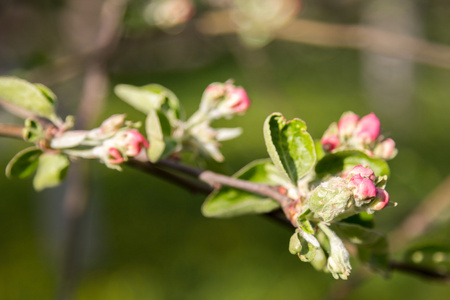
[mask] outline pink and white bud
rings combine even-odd
[[[121,153],[117,148],[111,147],[108,150],[107,162],[106,160],[105,163],[114,165],[123,163],[124,161],[124,159]]]
[[[339,135],[344,137],[349,136],[351,136],[356,127],[358,122],[360,119],[360,117],[352,112],[348,112],[343,114],[338,123],[338,127]]]
[[[390,197],[386,190],[380,188],[376,188],[376,195],[375,199],[371,202],[370,207],[373,210],[380,210],[386,207],[390,200]]]
[[[378,136],[380,132],[380,122],[379,120],[374,113],[370,113],[359,120],[359,121],[354,132],[354,135],[359,139],[367,143],[374,142]]]
[[[124,137],[124,144],[125,154],[130,157],[133,157],[139,154],[142,148],[143,147],[148,148],[149,144],[145,137],[136,130],[135,129],[131,129],[131,130],[126,131]]]
[[[234,87],[233,85],[234,88],[229,91],[226,96],[225,102],[224,104],[231,109],[236,113],[241,113],[246,111],[250,106],[250,100],[244,88],[238,87]]]
[[[348,184],[349,186],[353,191],[355,198],[359,200],[363,200],[375,197],[376,195],[376,188],[373,181],[369,180],[371,179],[360,177],[362,176],[358,174],[351,177],[351,178]]]
[[[349,179],[356,175],[359,175],[364,178],[367,178],[372,181],[375,181],[376,178],[373,170],[369,168],[363,167],[362,165],[358,165],[354,167],[347,173],[347,178],[349,178]]]
[[[331,134],[327,135],[324,135],[321,140],[321,143],[325,151],[329,152],[332,151],[339,146],[340,142],[340,141],[337,135],[335,134]]]
[[[208,102],[213,102],[217,101],[221,96],[222,98],[225,94],[225,88],[224,84],[220,83],[211,83],[205,90],[203,94],[203,99]]]
[[[390,138],[388,138],[383,141],[376,146],[374,150],[374,155],[378,157],[380,157],[384,159],[390,159],[394,158],[397,153],[397,149],[395,147],[395,142]]]

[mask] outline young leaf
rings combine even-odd
[[[37,115],[43,117],[53,120],[57,118],[54,111],[53,100],[51,102],[48,95],[53,95],[48,88],[41,85],[37,86],[22,79],[11,77],[0,77],[0,99]],[[42,91],[45,90],[45,93]]]
[[[136,109],[148,115],[152,109],[165,111],[170,120],[174,120],[179,118],[180,108],[179,100],[178,99],[173,92],[162,86],[157,84],[151,84],[140,87],[132,86],[133,85],[120,84],[115,87],[114,91],[120,98]]]
[[[366,165],[373,170],[376,176],[381,176],[385,175],[389,176],[389,167],[386,161],[379,159],[368,157],[365,153],[358,151],[353,150],[351,151],[341,151],[324,156],[321,160],[319,160],[315,168],[315,171],[318,177],[323,177],[330,174],[335,174],[351,168],[357,165]]]
[[[170,138],[171,132],[171,126],[168,120],[165,115],[155,110],[151,110],[147,116],[146,123],[145,125],[148,139],[151,146],[148,149],[148,157],[151,162],[156,162],[163,156],[172,150],[173,150],[173,147],[167,147],[174,143],[166,143],[166,139]]]
[[[16,178],[20,179],[25,178],[32,174],[36,169],[38,165],[38,160],[43,151],[35,147],[31,147],[22,150],[14,156],[8,164],[6,168],[6,176],[9,178]]]
[[[144,87],[138,87],[130,85],[122,84],[118,84],[114,90],[117,96],[123,100],[136,109],[146,114],[149,114],[151,110],[159,109],[164,101],[164,97],[162,95],[154,93],[145,89]]]
[[[65,155],[61,154],[51,154],[43,153],[39,158],[39,162],[37,171],[33,181],[33,185],[36,191],[40,191],[46,188],[57,186],[65,177],[69,166],[70,162],[69,158]]]
[[[202,207],[202,212],[205,217],[232,217],[245,214],[249,214],[266,213],[279,208],[278,202],[269,198],[247,192],[229,187],[223,187],[209,195]],[[271,162],[267,160],[258,160],[251,163],[246,166],[233,176],[233,177],[253,182],[274,185],[280,185],[283,181],[279,175],[277,170]]]
[[[316,155],[314,147],[314,141],[306,130],[306,125],[301,119],[294,119],[288,122],[280,113],[273,113],[265,120],[264,127],[264,136],[268,152],[273,162],[285,176],[291,180],[296,186],[299,179],[311,170],[315,163],[316,159]]]
[[[373,229],[361,226],[357,224],[353,224],[341,222],[337,222],[332,225],[337,234],[343,238],[358,246],[358,254],[361,261],[369,265],[371,268],[385,276],[389,275],[389,268],[388,245],[385,235]]]
[[[167,115],[167,117],[172,121],[180,119],[180,105],[179,100],[173,92],[165,87],[158,84],[149,84],[142,87],[146,90],[156,94],[161,95],[164,99],[161,106],[161,111],[164,111]]]

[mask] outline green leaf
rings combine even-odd
[[[370,266],[371,268],[385,276],[389,275],[389,264],[388,245],[386,237],[384,234],[376,230],[355,224],[341,222],[337,222],[332,225],[333,228],[340,237],[358,246],[358,252],[360,260]]]
[[[49,97],[54,94],[47,88],[42,85],[37,86],[24,80],[12,77],[0,77],[0,99],[14,105],[33,113],[33,114],[53,120],[57,119],[54,110],[53,101]]]
[[[11,160],[8,164],[6,168],[6,176],[9,178],[16,178],[20,179],[25,178],[32,174],[36,169],[38,165],[38,160],[43,151],[35,147],[31,147],[23,150],[16,154]]]
[[[314,147],[314,141],[306,130],[306,125],[301,119],[294,119],[288,122],[280,113],[273,113],[265,120],[264,127],[264,136],[268,152],[275,166],[296,185],[299,179],[311,170],[315,163],[316,159],[316,155]]]
[[[315,171],[318,177],[324,177],[328,175],[333,175],[343,171],[351,168],[357,165],[369,166],[374,172],[376,176],[381,176],[385,175],[389,176],[389,167],[386,161],[379,159],[368,157],[365,153],[358,151],[351,150],[353,151],[341,151],[324,156],[321,160],[319,160],[315,168]]]
[[[175,94],[163,86],[156,84],[151,84],[140,87],[132,86],[133,85],[120,84],[115,87],[114,91],[120,98],[136,109],[148,115],[151,110],[160,110],[165,111],[170,119],[178,119],[180,110],[180,106],[179,101]]]
[[[33,181],[33,185],[36,191],[40,191],[46,188],[57,186],[65,177],[67,173],[68,168],[70,164],[70,160],[66,155],[60,154],[53,154],[44,153],[40,157],[37,171]]]
[[[164,100],[161,106],[161,111],[163,111],[171,121],[178,120],[180,117],[180,111],[181,109],[179,100],[175,94],[170,90],[158,84],[150,84],[143,87],[147,90],[160,95],[164,97]]]
[[[232,217],[245,214],[251,214],[266,213],[279,208],[279,203],[270,198],[265,197],[229,187],[223,187],[218,190],[213,192],[206,200],[202,207],[202,212],[205,217]],[[269,159],[264,160],[258,160],[249,164],[236,173],[233,177],[258,183],[273,185],[278,185],[283,182],[276,169]]]
[[[38,83],[34,84],[36,88],[38,88],[42,93],[48,100],[49,102],[53,104],[56,102],[57,98],[57,96],[46,86],[42,84]]]
[[[144,87],[139,87],[123,84],[121,84],[116,86],[114,90],[117,96],[123,100],[136,109],[146,114],[149,114],[151,110],[159,109],[164,101],[164,97],[162,95],[154,93],[145,89]]]
[[[147,151],[150,162],[155,162],[164,157],[168,155],[176,148],[177,144],[174,140],[170,139],[172,129],[170,123],[164,114],[155,110],[151,110],[147,116],[146,123],[146,131],[150,146]]]

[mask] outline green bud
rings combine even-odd
[[[301,252],[302,248],[302,245],[297,231],[291,236],[289,244],[289,252],[294,255]]]

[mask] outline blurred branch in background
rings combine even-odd
[[[400,250],[403,247],[416,238],[426,233],[429,228],[436,222],[440,221],[439,217],[444,215],[450,209],[450,176],[447,176],[445,180],[426,198],[421,202],[391,234],[390,237],[390,247],[393,252]]]
[[[419,38],[389,32],[371,27],[359,25],[354,25],[328,24],[327,23],[303,19],[295,19],[273,34],[276,39],[325,47],[358,49],[377,53],[397,58],[409,60],[441,68],[450,68],[450,46],[429,42]],[[220,11],[216,12],[208,12],[203,17],[198,20],[198,27],[201,33],[213,36],[238,33],[239,29],[232,21],[231,15],[234,11]],[[407,53],[404,48],[409,49]]]
[[[122,18],[127,4],[127,0],[104,0],[99,7],[99,18],[94,14],[88,21],[94,22],[98,29],[96,36],[92,37],[93,48],[89,51],[90,55],[87,61],[77,116],[77,128],[88,128],[96,119],[103,108],[108,86],[107,63],[110,56],[116,46],[120,32]],[[73,299],[81,267],[84,239],[83,231],[90,192],[88,188],[88,167],[86,163],[78,161],[73,166],[68,177],[68,182],[63,199],[64,206],[63,211],[65,222],[62,274],[58,299],[64,300]],[[74,9],[74,19],[67,18],[68,22],[74,20],[79,24],[75,28],[86,26],[84,15],[80,16],[76,10],[90,9],[90,1],[72,1],[68,13],[72,13],[71,9]],[[75,51],[82,51],[84,44],[79,41],[75,41]],[[80,38],[79,33],[84,31],[71,32],[73,37]],[[87,27],[87,31],[92,33],[92,28]]]

